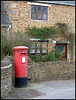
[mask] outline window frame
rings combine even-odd
[[[48,20],[48,6],[44,6],[36,5],[31,5],[31,19],[34,20],[46,20],[44,21]],[[35,6],[36,8],[36,19],[34,18],[32,18],[32,6]],[[46,15],[47,13],[47,18],[45,19],[43,19],[43,7],[47,7],[47,12]],[[38,7],[41,7],[41,19],[38,18]]]
[[[34,49],[35,49],[35,53],[29,53],[32,55],[41,55],[48,54],[48,42],[50,41],[43,41],[39,40],[35,41],[33,39],[33,42],[35,42],[35,48],[31,48]],[[37,53],[37,48],[38,50],[37,43],[40,42],[40,48],[39,46],[40,52],[41,53]],[[47,48],[47,53],[42,53],[42,49],[44,49]],[[42,43],[45,42],[47,43],[45,48],[42,47]]]

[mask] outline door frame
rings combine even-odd
[[[67,43],[56,43],[55,46],[55,51],[56,49],[57,44],[58,45],[63,46],[64,44],[65,48],[66,58],[67,61]]]

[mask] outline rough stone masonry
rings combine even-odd
[[[74,79],[75,77],[75,62],[73,61],[69,62],[65,61],[56,61],[54,62],[47,62],[43,63],[45,62],[33,63],[32,62],[31,67],[28,63],[28,79],[30,80],[43,81],[46,80],[44,81],[58,80],[65,80]]]
[[[17,30],[22,31],[24,31],[25,27],[33,27],[31,26],[43,27],[48,26],[46,27],[50,26],[54,26],[57,22],[61,23],[60,22],[68,24],[71,28],[72,27],[73,30],[71,31],[75,32],[75,7],[73,6],[62,5],[50,4],[52,6],[48,6],[48,20],[35,20],[31,19],[31,4],[27,4],[27,2],[23,1],[12,1],[8,2],[10,1],[5,1],[5,4],[8,9],[7,12],[8,10],[9,14],[12,24],[12,30],[15,31],[19,31]]]
[[[1,96],[2,98],[8,95],[11,90],[12,86],[12,66],[11,61],[7,58],[5,57],[1,62]],[[9,56],[9,58],[10,58],[10,57]]]
[[[67,62],[69,61],[62,61],[48,62],[50,61],[43,63],[45,62],[37,62],[39,63],[32,62],[30,58],[28,56],[28,80],[42,81],[46,80],[44,81],[58,80],[65,80],[74,79],[75,77],[75,62],[73,61]],[[15,81],[14,82],[15,73],[14,58],[13,59],[13,67],[12,65],[13,73],[13,85]]]

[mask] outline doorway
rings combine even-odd
[[[62,60],[63,59],[67,60],[67,44],[56,44],[56,49],[57,51],[58,49],[62,56]]]

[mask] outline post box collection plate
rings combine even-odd
[[[22,63],[25,63],[25,57],[22,57]]]

